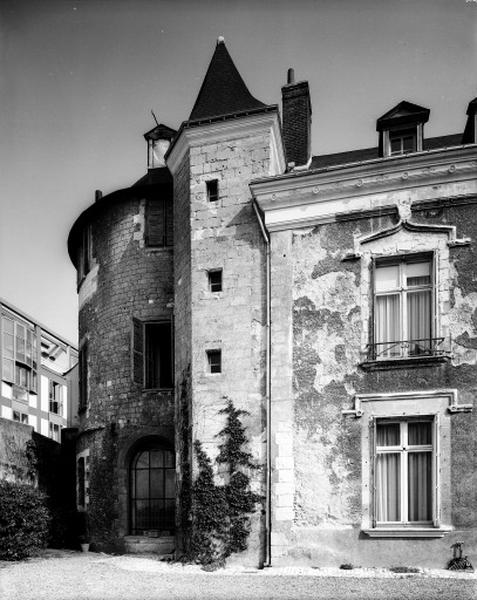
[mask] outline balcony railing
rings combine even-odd
[[[384,360],[414,357],[437,356],[444,356],[449,353],[442,347],[445,337],[437,337],[435,338],[430,338],[392,341],[380,342],[372,344],[368,344],[366,348],[367,360]]]

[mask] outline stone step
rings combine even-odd
[[[174,536],[151,537],[145,536],[125,536],[124,540],[126,552],[135,554],[148,553],[154,553],[162,555],[169,555],[173,553],[175,548],[175,540]]]

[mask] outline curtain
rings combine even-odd
[[[431,468],[432,452],[410,452],[408,456],[408,505],[409,521],[430,521],[432,518],[431,495]]]
[[[376,492],[377,496],[376,509],[376,515],[377,521],[401,521],[400,506],[400,499],[401,495],[400,486],[400,454],[394,453],[387,453],[385,454],[378,454],[376,462]]]
[[[431,334],[431,294],[429,290],[423,291],[409,292],[407,296],[408,324],[408,332],[407,336],[410,344],[409,351],[410,355],[427,354],[431,352],[430,342]]]
[[[376,344],[377,342],[376,352],[377,356],[399,356],[401,352],[399,344],[386,344],[383,342],[396,342],[400,341],[400,299],[398,294],[391,295],[376,296]]]

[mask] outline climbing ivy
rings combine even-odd
[[[199,470],[199,474],[192,486],[192,530],[191,553],[193,560],[208,566],[222,566],[232,553],[245,550],[250,532],[250,516],[261,497],[250,490],[250,480],[249,471],[256,468],[252,460],[252,455],[242,448],[248,441],[240,417],[249,413],[235,408],[232,401],[226,397],[226,407],[219,412],[226,415],[226,426],[217,434],[224,439],[220,446],[216,462],[223,467],[226,481],[224,485],[215,484],[211,461],[198,440],[194,444]]]
[[[98,454],[94,453],[92,457],[90,468],[89,495],[90,501],[88,513],[91,535],[91,540],[97,548],[106,550],[115,549],[116,543],[115,534],[115,521],[117,517],[117,510],[112,492],[114,485],[114,470],[116,451],[115,439],[111,431],[107,428],[104,432]]]

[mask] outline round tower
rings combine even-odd
[[[173,356],[173,258],[172,179],[161,158],[175,132],[163,125],[159,125],[145,135],[148,146],[148,173],[132,186],[104,196],[97,191],[95,202],[81,214],[72,227],[68,240],[69,255],[77,270],[79,306],[80,398],[80,423],[77,445],[77,508],[88,515],[88,534],[97,548],[111,548],[139,551],[155,550],[164,553],[173,551],[175,499]]]

